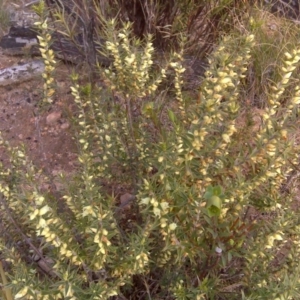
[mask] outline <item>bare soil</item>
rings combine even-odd
[[[56,176],[59,172],[68,173],[73,171],[76,160],[76,143],[72,138],[70,122],[74,108],[72,97],[70,93],[69,68],[62,63],[59,63],[55,75],[57,87],[57,92],[54,98],[54,103],[47,107],[40,107],[43,97],[43,81],[41,77],[22,83],[4,87],[0,87],[0,131],[6,141],[15,146],[24,144],[29,158],[31,159],[38,168],[42,168],[46,173]],[[30,60],[30,58],[14,57],[7,56],[0,52],[0,69]],[[0,161],[2,159],[0,154]]]

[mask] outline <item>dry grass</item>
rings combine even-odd
[[[0,34],[2,35],[7,28],[9,24],[9,13],[7,9],[7,5],[8,1],[4,0],[0,0]]]
[[[194,55],[200,58],[206,57],[213,49],[215,44],[224,31],[228,30],[233,24],[233,19],[238,17],[243,10],[245,3],[237,4],[235,0],[223,1],[208,0],[192,1],[167,1],[157,0],[153,1],[127,0],[108,0],[110,1],[99,0],[96,5],[91,5],[89,1],[73,0],[65,2],[66,6],[63,11],[58,5],[54,10],[63,13],[64,18],[67,22],[64,25],[70,26],[67,31],[72,34],[79,28],[83,29],[87,34],[87,38],[92,35],[98,40],[104,35],[103,31],[105,20],[115,18],[121,28],[124,22],[131,22],[133,25],[133,32],[134,36],[143,40],[148,33],[152,35],[155,48],[165,51],[177,49],[182,46],[182,39],[184,39],[184,48],[186,53],[190,55]],[[86,45],[90,44],[90,41],[86,40]],[[80,17],[74,18],[75,15]]]

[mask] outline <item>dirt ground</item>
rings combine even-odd
[[[43,81],[41,77],[22,83],[4,87],[0,87],[0,131],[5,139],[13,145],[19,145],[24,144],[29,158],[40,168],[41,168],[49,175],[55,176],[61,172],[71,172],[76,164],[76,143],[72,138],[70,122],[74,105],[70,91],[68,79],[68,75],[70,71],[67,66],[59,62],[55,75],[57,86],[57,92],[54,98],[54,103],[49,107],[40,109],[39,104],[42,100],[43,96],[42,85],[43,87]],[[29,58],[15,57],[7,56],[0,52],[0,69],[31,60]]]

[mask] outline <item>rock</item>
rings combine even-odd
[[[2,48],[4,54],[9,55],[20,55],[25,53],[29,53],[33,55],[39,55],[38,42],[37,37],[37,33],[31,28],[22,27],[18,27],[12,26],[10,29],[8,34],[4,36],[0,40],[0,48]]]
[[[69,128],[69,126],[70,126],[68,122],[63,123],[60,127],[60,128],[64,130]]]
[[[135,199],[135,196],[129,193],[126,193],[120,196],[120,202],[119,209],[129,209],[130,207],[131,202]]]
[[[52,125],[56,123],[61,117],[62,113],[61,111],[55,111],[51,113],[46,117],[46,122],[48,125]]]
[[[12,26],[9,31],[9,33],[0,39],[0,47],[6,55],[16,55],[29,54],[32,56],[40,56],[40,51],[38,45],[37,34],[35,29],[31,27],[24,27]],[[76,42],[71,39],[64,36],[66,35],[56,32],[52,34],[51,47],[56,57],[66,62],[70,62],[76,64],[83,62],[86,58],[84,54],[84,43],[83,38],[80,34],[74,38]],[[105,43],[104,39],[99,38],[94,42],[94,46],[97,51],[96,54],[98,63],[104,67],[109,67],[112,63],[111,59],[107,58],[100,53],[103,49]]]
[[[39,60],[35,60],[21,65],[15,65],[11,67],[3,69],[0,70],[0,86],[6,86],[12,84],[17,84],[31,79],[43,73],[44,69],[44,63]]]

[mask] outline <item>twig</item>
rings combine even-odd
[[[36,254],[45,264],[49,269],[53,269],[52,268],[48,266],[48,264],[47,260],[43,257],[43,253],[37,248],[34,246],[30,240],[23,232],[15,221],[11,213],[9,208],[5,202],[2,197],[1,198],[0,202],[4,205],[6,212],[7,215],[10,219],[13,224],[17,230],[22,236],[28,245],[33,249]],[[54,274],[58,277],[59,277],[57,273]]]

